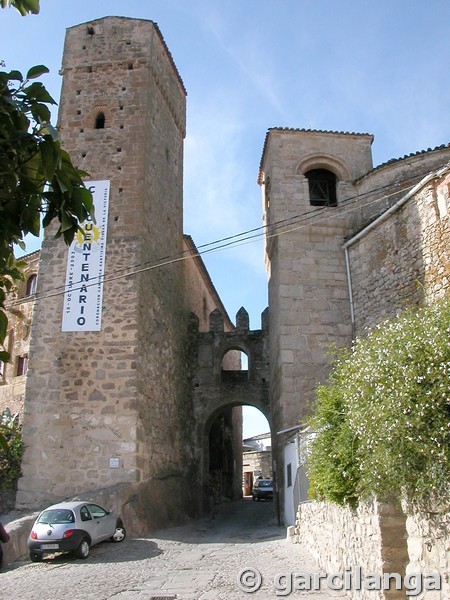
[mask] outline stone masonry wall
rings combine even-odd
[[[341,247],[342,241],[350,231],[353,223],[353,216],[347,212],[346,201],[358,193],[353,181],[372,169],[371,145],[373,136],[292,130],[270,130],[266,139],[260,177],[263,188],[264,221],[267,227],[266,259],[269,275],[269,311],[270,333],[269,342],[271,418],[274,432],[298,425],[309,413],[317,384],[328,377],[330,360],[329,351],[331,345],[348,346],[352,335],[345,260]],[[317,168],[329,169],[337,175],[337,208],[316,207],[310,204],[308,181],[304,173]],[[283,453],[274,441],[274,459],[277,465],[283,465]],[[276,475],[278,490],[284,490],[284,470],[280,467]]]
[[[361,567],[363,578],[370,573],[377,574],[383,577],[385,573],[397,573],[402,576],[403,590],[390,589],[378,591],[361,589],[348,591],[348,596],[358,600],[398,600],[405,599],[407,586],[414,590],[415,583],[404,578],[411,574],[439,574],[441,578],[441,590],[422,590],[422,593],[409,596],[428,600],[446,600],[449,596],[449,543],[445,532],[448,527],[449,514],[435,513],[434,525],[430,526],[429,515],[409,514],[397,506],[391,506],[374,502],[360,505],[356,511],[333,504],[322,502],[307,502],[299,505],[296,522],[293,532],[293,541],[306,546],[324,571],[328,573],[343,573],[346,567]]]
[[[437,572],[442,574],[442,590],[438,594],[429,592],[426,597],[432,600],[444,600],[450,597],[450,512],[436,509],[432,514],[409,510],[408,507],[403,507],[407,516],[406,522],[409,563],[407,567],[407,572],[416,573],[428,573]]]
[[[343,573],[347,567],[353,575],[357,566],[361,568],[362,580],[372,574],[382,577],[387,573],[399,573],[403,585],[406,572],[407,559],[405,517],[400,507],[385,505],[374,502],[360,505],[355,511],[329,503],[306,502],[299,505],[295,527],[293,541],[307,546],[325,573]],[[352,588],[346,592],[349,597],[360,600],[399,600],[405,598],[405,590],[396,590],[392,584],[391,589],[381,590],[366,590],[363,585],[361,590],[356,589],[354,578]],[[438,595],[437,600],[445,597]]]
[[[357,333],[414,304],[419,305],[433,301],[449,293],[450,281],[449,195],[450,173],[444,169],[421,188],[400,208],[349,247]],[[306,541],[320,564],[329,569],[358,561],[367,570],[381,573],[380,569],[398,572],[401,567],[404,573],[439,573],[442,577],[442,590],[429,591],[417,597],[433,600],[443,600],[449,596],[449,515],[439,506],[433,514],[417,512],[405,506],[403,513],[392,514],[383,505],[362,506],[355,512],[325,503],[306,503],[299,506],[296,532],[299,541]],[[402,558],[396,569],[386,567],[390,560]]]
[[[37,277],[39,262],[39,253],[35,252],[21,259],[26,263],[23,269],[24,279],[8,297],[6,302],[8,321],[8,328],[4,347],[10,354],[10,360],[6,363],[0,363],[0,412],[7,408],[14,414],[18,413],[21,421],[23,417],[26,371],[26,365],[28,360],[31,328],[33,314],[35,294],[33,289],[28,293],[30,277]],[[19,361],[22,357],[26,359],[24,372],[19,371]]]
[[[184,489],[191,465],[184,451],[189,435],[185,409],[186,383],[184,274],[180,263],[117,279],[117,275],[129,274],[137,267],[156,265],[163,257],[182,253],[182,159],[185,122],[185,90],[159,31],[151,21],[110,17],[71,28],[67,32],[62,72],[64,76],[59,118],[64,145],[76,163],[90,173],[89,180],[108,179],[111,183],[101,332],[61,333],[62,295],[48,293],[64,285],[67,252],[62,242],[53,240],[49,230],[43,243],[37,301],[30,350],[30,368],[26,391],[24,436],[26,449],[17,499],[18,507],[33,507],[54,499],[120,484],[136,484],[152,507],[151,526],[161,526],[169,519],[178,520],[192,508],[179,490]],[[165,506],[167,496],[180,498],[171,517]],[[96,116],[101,112],[105,117],[104,128],[96,128]],[[110,459],[116,459],[119,467],[111,466]]]
[[[349,251],[354,302],[356,331],[361,331],[366,327],[370,327],[386,318],[394,316],[401,310],[414,305],[423,305],[450,293],[450,202],[449,197],[450,175],[448,171],[442,178],[431,181],[392,215],[350,246]]]

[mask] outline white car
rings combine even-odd
[[[91,546],[108,539],[113,542],[122,542],[127,535],[121,518],[96,504],[88,502],[62,502],[48,507],[40,513],[32,527],[27,543],[31,559],[34,563],[40,561],[45,553],[66,552],[73,552],[77,558],[86,559],[89,555]]]

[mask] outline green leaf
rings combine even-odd
[[[8,321],[7,317],[4,311],[0,309],[0,344],[3,344],[4,341],[6,336],[7,331]]]
[[[33,14],[38,14],[40,10],[40,7],[39,0],[22,0],[22,2],[28,12],[30,12]]]
[[[1,0],[1,8],[11,7],[11,6],[15,7],[22,16],[25,16],[30,13],[34,14],[38,14],[40,9],[39,0]]]
[[[51,114],[49,108],[44,104],[37,104],[32,106],[31,110],[33,117],[38,124],[46,123],[51,119]],[[41,130],[42,132],[42,127]]]
[[[56,105],[56,102],[49,93],[41,82],[34,82],[22,90],[26,95],[30,101],[35,100],[39,102],[44,102],[49,104]]]
[[[13,70],[8,73],[7,77],[9,81],[23,81],[23,76],[21,72],[17,70]]]
[[[46,66],[42,65],[37,65],[35,66],[30,68],[28,72],[27,71],[26,79],[34,79],[44,74],[49,73],[49,69]]]
[[[5,363],[9,361],[10,359],[10,355],[8,352],[0,350],[0,361],[4,362]]]
[[[50,134],[54,141],[57,141],[59,139],[59,135],[57,130],[56,129],[52,124],[48,122],[42,127],[41,131],[44,135],[49,134]]]
[[[8,454],[9,449],[7,441],[5,437],[1,432],[0,435],[0,446],[6,454],[7,452]]]
[[[41,154],[42,164],[46,179],[50,180],[53,178],[55,170],[57,166],[59,158],[59,148],[54,142],[50,135],[47,135],[39,146]]]

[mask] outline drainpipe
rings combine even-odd
[[[355,323],[354,306],[352,284],[351,278],[350,263],[349,254],[348,250],[348,246],[344,245],[344,249],[346,266],[347,281],[349,297],[350,306],[350,310],[352,329],[352,340],[355,336]]]

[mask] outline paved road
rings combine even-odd
[[[271,502],[252,502],[247,498],[220,508],[212,515],[184,526],[166,530],[150,537],[127,539],[119,544],[104,543],[92,548],[90,557],[86,560],[77,560],[67,555],[50,556],[40,563],[32,563],[28,560],[19,561],[5,568],[0,575],[0,598],[15,600],[150,600],[175,597],[179,600],[266,600],[277,597],[273,577],[279,573],[320,573],[319,569],[302,547],[285,541],[285,529],[276,525]],[[243,593],[237,582],[237,576],[245,568],[256,568],[263,577],[260,589],[252,593]],[[343,597],[343,592],[317,591],[292,591],[291,596],[321,600]],[[256,580],[250,572],[247,581],[250,586]],[[279,588],[284,588],[284,579],[280,578]]]

